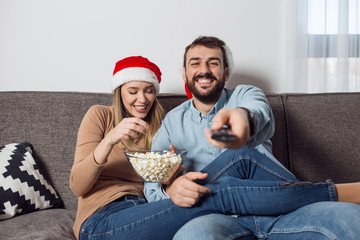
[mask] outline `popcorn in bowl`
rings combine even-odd
[[[175,174],[182,162],[183,155],[186,154],[186,150],[180,149],[175,153],[170,153],[172,152],[167,150],[161,151],[125,151],[125,155],[137,173],[147,182],[165,182],[169,180]]]

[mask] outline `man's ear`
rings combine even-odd
[[[227,81],[228,80],[230,76],[229,67],[226,67],[225,70],[225,81]]]
[[[185,70],[186,70],[184,66],[183,68],[183,72],[182,76],[185,83],[186,83],[186,75]]]

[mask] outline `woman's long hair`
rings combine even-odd
[[[159,128],[164,115],[164,111],[157,98],[155,100],[149,112],[144,120],[148,123],[150,127],[145,135],[145,150],[148,150],[151,148],[152,140],[153,137]],[[117,126],[123,119],[127,117],[131,117],[124,105],[121,98],[121,86],[114,91],[113,99],[114,125]],[[118,144],[119,147],[124,150],[144,150],[144,149],[136,144],[132,139],[126,140],[122,139]]]

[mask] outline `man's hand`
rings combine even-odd
[[[223,142],[217,141],[211,138],[211,129],[205,129],[205,134],[209,143],[217,147],[221,148],[238,149],[242,147],[246,144],[250,137],[250,126],[248,112],[244,109],[239,108],[233,109],[227,108],[225,109],[221,109],[216,115],[213,120],[212,129],[215,130],[221,129],[223,125],[227,125],[231,128],[232,134],[236,136],[236,140],[229,142]]]
[[[195,183],[194,181],[198,179],[206,179],[208,175],[207,173],[195,172],[190,172],[177,178],[170,184],[165,186],[166,193],[170,196],[171,200],[177,205],[181,207],[191,207],[198,202],[199,199],[205,194],[210,192],[211,190],[208,188]]]

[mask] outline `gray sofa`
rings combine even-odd
[[[39,167],[64,202],[62,208],[48,209],[16,216],[12,218],[0,221],[0,239],[73,239],[72,226],[76,214],[77,200],[69,188],[69,176],[72,165],[78,127],[84,114],[91,105],[98,104],[110,105],[112,101],[111,94],[99,93],[55,92],[0,92],[0,146],[10,143],[29,142],[34,146],[34,156]],[[360,93],[329,93],[327,94],[267,94],[268,99],[272,107],[276,121],[276,132],[273,138],[274,155],[301,180],[317,181],[330,178],[337,182],[360,181]],[[167,94],[159,94],[160,101],[167,111],[186,100],[186,95]]]

